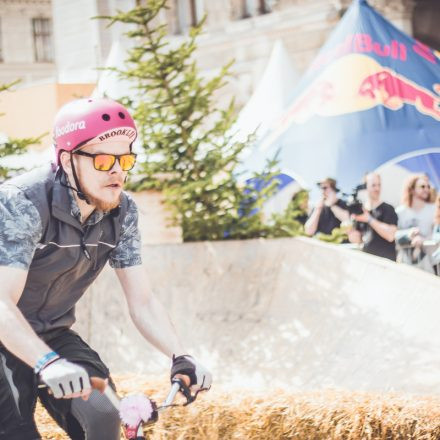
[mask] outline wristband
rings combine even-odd
[[[48,353],[38,360],[35,366],[34,365],[34,370],[35,374],[39,374],[43,368],[45,368],[47,365],[60,358],[60,356],[55,352],[53,351]]]
[[[370,226],[371,224],[371,223],[374,219],[374,218],[370,213],[368,216],[367,222]]]

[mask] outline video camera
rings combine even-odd
[[[351,194],[348,194],[344,193],[344,201],[346,202],[348,211],[350,215],[354,214],[355,215],[359,215],[363,213],[363,203],[359,200],[358,195],[359,191],[366,189],[366,184],[364,183],[356,186],[353,190]]]
[[[356,186],[353,190],[351,194],[344,194],[344,200],[346,203],[350,216],[354,214],[355,215],[359,215],[363,213],[363,204],[358,197],[358,193],[362,190],[366,189],[366,183],[360,184]],[[367,225],[361,222],[353,221],[353,227],[360,232],[363,233],[366,231]]]

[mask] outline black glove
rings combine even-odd
[[[203,365],[199,363],[191,356],[187,355],[175,356],[173,355],[171,374],[171,381],[177,373],[188,376],[190,379],[190,387],[192,391],[201,391],[210,389],[212,381],[212,375]]]

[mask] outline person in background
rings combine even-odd
[[[297,212],[297,215],[293,218],[304,226],[308,218],[308,208],[309,196],[308,191],[304,189],[301,189],[293,195],[291,201]]]
[[[353,228],[348,232],[349,241],[353,243],[363,243],[363,251],[368,253],[395,261],[396,259],[395,240],[398,218],[393,206],[381,200],[381,179],[379,174],[372,172],[365,175],[365,180],[367,195],[367,199],[363,207],[363,213],[359,215],[353,215],[352,218],[357,222],[364,225],[359,229]]]
[[[428,248],[424,243],[432,237],[435,207],[433,203],[433,194],[428,176],[421,174],[417,174],[410,177],[406,182],[403,189],[402,198],[402,203],[396,210],[398,217],[398,230],[396,233],[396,242],[398,254],[398,261],[415,266],[432,273],[434,272]]]
[[[318,183],[318,184],[322,192],[321,198],[308,219],[305,224],[305,232],[307,235],[312,236],[319,232],[326,234],[331,234],[334,229],[340,227],[341,223],[349,220],[349,214],[346,203],[337,197],[337,193],[339,190],[337,187],[336,180],[332,178],[327,178]]]
[[[432,235],[432,239],[436,244],[436,248],[432,255],[432,261],[434,273],[437,275],[440,275],[440,216],[440,193],[436,196],[435,202],[434,223]]]

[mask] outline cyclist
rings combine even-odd
[[[138,133],[130,113],[121,105],[108,99],[79,99],[66,104],[57,114],[54,125],[56,163],[15,177],[0,185],[0,440],[34,440],[40,438],[33,416],[37,397],[60,426],[74,439],[113,440],[120,439],[119,416],[105,396],[90,389],[89,376],[105,378],[114,387],[109,371],[98,355],[70,328],[75,320],[75,304],[100,273],[107,261],[115,269],[128,303],[131,317],[142,335],[159,350],[172,359],[171,377],[183,374],[188,376],[193,390],[208,389],[211,384],[211,375],[197,360],[186,354],[163,307],[149,287],[146,273],[142,265],[140,236],[137,224],[138,215],[135,203],[123,190],[123,184],[136,159],[131,147]],[[37,387],[43,381],[48,387]]]

